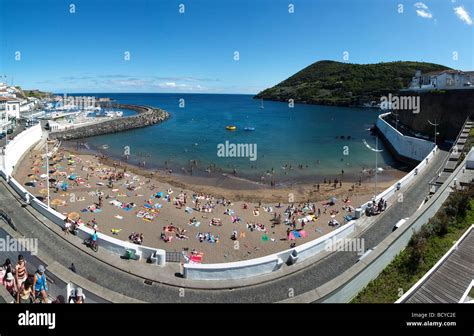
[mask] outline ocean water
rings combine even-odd
[[[129,162],[136,163],[145,161],[145,167],[171,169],[177,173],[189,174],[194,159],[196,163],[193,169],[193,175],[207,175],[206,169],[212,165],[212,174],[232,173],[235,168],[237,176],[258,181],[275,179],[277,183],[304,180],[319,181],[324,177],[336,176],[344,170],[345,175],[357,179],[363,168],[370,169],[375,165],[375,154],[362,143],[364,138],[370,146],[375,147],[375,138],[368,130],[374,123],[380,111],[375,109],[334,107],[297,104],[292,108],[281,102],[264,101],[261,109],[261,101],[253,99],[251,95],[209,94],[163,94],[109,93],[111,94],[92,94],[99,97],[110,97],[121,103],[148,105],[161,108],[171,113],[171,118],[160,124],[130,131],[93,137],[85,140],[91,149],[116,158],[123,158],[125,145],[130,148]],[[228,144],[248,144],[256,147],[256,160],[252,161],[250,157],[218,157],[218,145]],[[379,148],[385,150],[377,156],[380,167],[397,164],[379,140]],[[228,124],[238,126],[236,131],[225,130]],[[254,127],[255,131],[245,131],[244,127]],[[184,107],[180,107],[180,99],[184,99]],[[107,145],[108,149],[102,149],[103,145]]]

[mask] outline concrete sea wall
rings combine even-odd
[[[383,118],[391,113],[386,113],[381,115],[377,118],[376,125],[376,129],[385,144],[393,155],[400,161],[410,165],[411,166],[415,166],[420,162],[427,157],[431,150],[435,147],[433,142],[418,138],[403,135],[403,134],[393,127]]]
[[[169,113],[161,109],[145,106],[140,106],[124,104],[118,104],[113,107],[134,110],[138,113],[128,117],[108,119],[96,124],[70,129],[60,132],[50,133],[50,137],[62,140],[71,140],[95,136],[104,134],[120,132],[148,126],[159,123],[165,120],[169,117]]]

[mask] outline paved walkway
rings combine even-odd
[[[193,289],[184,289],[155,282],[151,285],[144,284],[144,279],[119,270],[107,264],[102,262],[78,249],[72,248],[71,243],[47,229],[44,225],[27,210],[20,207],[16,199],[2,182],[0,186],[0,203],[3,209],[12,217],[20,232],[27,237],[35,237],[39,239],[40,243],[39,247],[40,251],[59,263],[68,266],[74,261],[78,274],[102,286],[131,297],[150,302],[274,302],[288,298],[289,293],[296,295],[301,294],[317,287],[338,276],[355,263],[358,257],[356,252],[337,252],[301,270],[262,284],[243,288],[203,290]],[[417,210],[428,192],[428,182],[434,175],[448,154],[444,151],[440,151],[434,159],[429,170],[421,173],[414,185],[404,192],[404,202],[394,204],[377,218],[377,222],[361,235],[365,240],[365,248],[370,248],[376,245],[390,233],[395,222],[401,217],[408,217]],[[160,272],[160,268],[153,267],[153,272]],[[293,270],[288,266],[288,273]]]

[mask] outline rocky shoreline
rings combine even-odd
[[[132,116],[110,119],[103,122],[92,125],[88,125],[55,133],[50,133],[50,137],[63,141],[66,140],[80,139],[104,134],[120,132],[153,125],[162,122],[170,117],[169,113],[161,109],[147,106],[132,105],[126,104],[117,104],[113,107],[134,110],[138,113]]]

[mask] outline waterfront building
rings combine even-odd
[[[427,73],[423,74],[418,70],[410,83],[409,90],[441,90],[464,89],[474,89],[474,71],[446,70]]]

